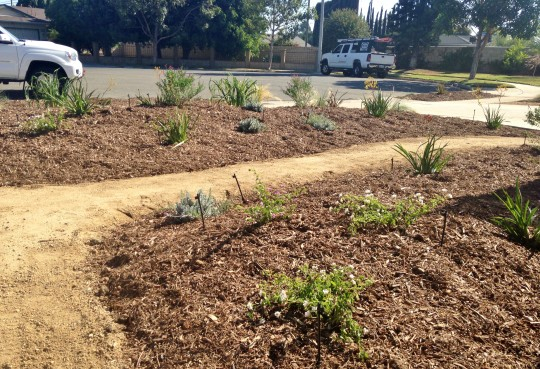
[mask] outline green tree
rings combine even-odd
[[[17,6],[27,7],[40,8],[44,8],[47,6],[47,2],[44,0],[19,0],[16,5]]]
[[[269,69],[272,69],[272,64],[274,45],[277,35],[285,35],[293,33],[300,27],[307,14],[307,11],[304,0],[265,0],[265,6],[263,14],[266,21],[267,28],[270,32],[270,52]]]
[[[466,25],[476,30],[476,43],[474,51],[472,64],[470,70],[469,79],[475,79],[481,55],[492,35],[499,31],[503,35],[509,35],[514,37],[529,38],[533,36],[536,32],[539,24],[540,8],[540,0],[445,0],[444,11],[440,14],[441,18],[445,18],[445,23]]]
[[[528,56],[525,50],[525,43],[521,40],[517,40],[511,47],[507,49],[503,58],[503,64],[504,70],[508,73],[512,74],[519,73],[523,71],[525,67],[526,60]]]
[[[323,39],[323,50],[328,50],[335,46],[338,39],[368,37],[370,34],[369,27],[365,20],[357,15],[356,11],[349,9],[338,9],[333,11],[324,26]]]

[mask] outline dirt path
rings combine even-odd
[[[307,157],[243,164],[197,172],[73,186],[43,186],[32,188],[0,188],[0,368],[121,368],[130,365],[122,361],[121,352],[123,337],[121,330],[95,296],[93,275],[85,271],[85,260],[93,248],[87,246],[99,241],[100,234],[111,225],[129,220],[128,214],[140,213],[174,201],[181,192],[212,188],[214,193],[219,196],[226,190],[236,193],[235,184],[230,175],[236,172],[245,189],[253,184],[253,175],[247,170],[254,169],[268,182],[303,182],[316,179],[326,172],[342,173],[353,170],[365,171],[375,167],[390,165],[390,159],[398,156],[392,149],[393,143],[377,143],[332,151]],[[470,150],[500,146],[517,146],[523,143],[523,138],[476,137],[472,138],[446,138],[449,150]],[[410,149],[418,147],[422,139],[411,139],[399,141]]]

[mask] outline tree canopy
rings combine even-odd
[[[330,50],[336,45],[338,39],[368,37],[370,34],[369,26],[363,18],[357,15],[357,12],[351,9],[340,9],[333,11],[329,18],[324,25],[323,40],[323,52]]]

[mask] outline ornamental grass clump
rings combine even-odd
[[[203,84],[199,82],[196,82],[195,77],[186,73],[183,69],[169,68],[160,72],[161,79],[156,84],[159,90],[156,100],[156,104],[166,106],[176,106],[180,107],[194,98],[201,93],[204,88]]]
[[[419,193],[414,196],[397,201],[394,205],[385,205],[378,199],[369,192],[364,196],[350,195],[346,195],[341,198],[336,210],[344,213],[350,217],[349,232],[354,235],[363,229],[372,228],[406,228],[415,223],[418,218],[432,211],[439,205],[445,201],[444,197],[437,196],[427,201]]]
[[[495,195],[500,202],[504,205],[510,214],[510,216],[499,216],[492,219],[493,223],[502,228],[508,235],[510,239],[526,246],[530,246],[536,248],[540,247],[540,224],[537,217],[538,207],[531,208],[529,200],[523,199],[519,185],[519,179],[516,179],[516,183],[514,197],[510,196],[507,191],[503,190],[503,196]]]
[[[168,218],[179,223],[191,221],[201,218],[201,209],[202,207],[202,212],[205,218],[217,216],[224,213],[230,208],[230,204],[227,202],[220,202],[213,197],[210,190],[207,195],[201,190],[199,190],[196,197],[192,197],[188,192],[185,192],[183,197],[181,197],[179,202],[176,204],[174,213],[168,214]],[[198,196],[199,201],[195,200]]]
[[[447,164],[451,157],[449,156],[444,157],[444,150],[447,145],[436,147],[436,143],[441,138],[434,135],[428,138],[426,142],[422,143],[415,152],[406,150],[401,144],[396,144],[393,149],[405,158],[411,165],[415,174],[431,174],[440,173]]]
[[[159,136],[162,137],[162,141],[166,144],[174,144],[178,145],[183,143],[187,141],[188,137],[188,133],[191,128],[191,117],[186,113],[179,114],[178,111],[174,116],[170,116],[163,120],[159,119],[156,123],[155,126]]]
[[[384,117],[394,106],[393,101],[393,97],[390,95],[385,97],[380,89],[376,93],[372,92],[372,97],[365,97],[361,100],[369,115],[380,118]]]
[[[306,78],[297,76],[293,76],[289,82],[286,88],[282,90],[284,94],[290,97],[293,101],[297,107],[304,108],[311,105],[313,100],[315,99],[316,93],[315,89],[314,89],[310,78]]]
[[[229,105],[234,106],[241,107],[245,106],[248,102],[259,101],[259,86],[257,86],[257,81],[247,78],[241,80],[230,74],[227,78],[223,78],[218,81],[210,81],[209,86],[212,95],[212,99],[223,101]]]
[[[64,83],[66,82],[61,80],[56,73],[48,74],[50,73],[42,73],[37,76],[32,77],[32,79],[29,84],[29,91],[25,90],[27,97],[34,96],[36,99],[44,101],[46,107],[53,107],[62,106],[65,99],[65,92]]]
[[[319,314],[325,331],[330,331],[332,340],[357,344],[359,356],[363,358],[368,358],[362,344],[363,328],[354,318],[355,306],[364,290],[371,285],[372,281],[361,275],[357,275],[352,267],[334,267],[328,272],[304,265],[300,267],[295,277],[290,277],[282,273],[273,274],[269,272],[265,273],[271,281],[261,284],[259,310],[263,316],[295,320],[302,320],[315,323]],[[253,312],[253,304],[247,308]]]
[[[258,133],[262,132],[265,128],[265,126],[261,121],[256,118],[252,117],[241,120],[238,125],[237,130],[244,133]]]
[[[74,79],[66,81],[64,99],[62,106],[68,115],[77,116],[82,116],[90,113],[95,109],[98,104],[99,96],[98,98],[94,97],[95,90],[89,92],[85,81],[83,85],[83,79]],[[101,101],[107,103],[111,101],[106,100]]]
[[[335,122],[325,116],[312,113],[310,113],[306,121],[307,124],[318,130],[329,131],[333,131],[337,128]]]
[[[486,124],[488,128],[488,129],[495,130],[499,128],[502,124],[504,120],[504,114],[500,113],[500,105],[496,108],[491,108],[489,105],[485,108],[481,106],[486,120]]]

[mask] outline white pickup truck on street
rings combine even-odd
[[[0,26],[0,83],[6,84],[12,82],[30,82],[33,76],[38,76],[42,73],[52,74],[56,73],[59,78],[79,78],[83,76],[83,68],[82,64],[78,59],[77,51],[69,47],[45,41],[20,40],[5,29]]]
[[[332,52],[323,54],[320,63],[320,70],[323,75],[328,75],[334,71],[342,71],[344,75],[361,77],[364,71],[370,74],[376,73],[378,78],[385,78],[388,74],[389,70],[395,68],[395,55],[390,53],[385,52],[387,48],[389,39],[382,39],[375,37],[369,38],[338,40],[339,44]]]

